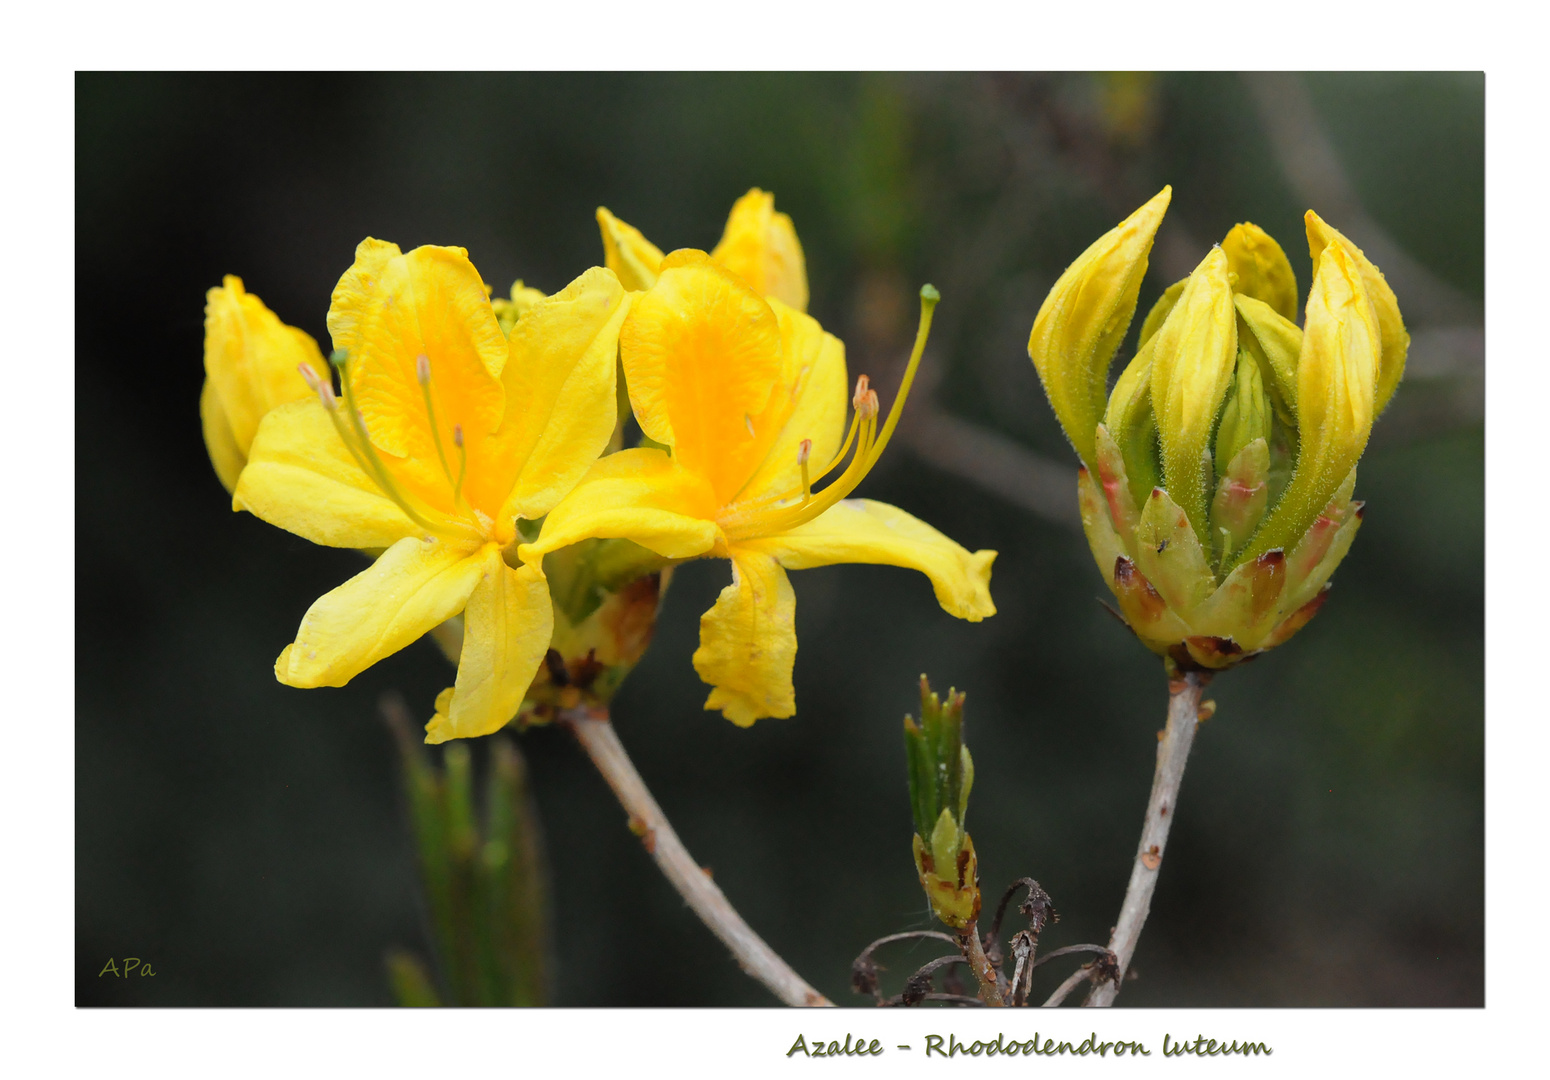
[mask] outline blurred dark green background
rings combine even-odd
[[[1235,221],[1255,220],[1283,242],[1306,290],[1309,268],[1299,215],[1311,204],[1386,270],[1416,339],[1409,374],[1359,470],[1367,521],[1321,616],[1290,644],[1212,685],[1219,708],[1198,741],[1155,905],[1123,1001],[1133,1005],[1477,1005],[1483,1003],[1483,76],[1445,74],[1062,76],[643,75],[285,76],[79,75],[77,82],[77,1002],[90,1005],[387,1005],[383,954],[394,945],[428,952],[392,744],[375,702],[396,687],[425,715],[450,671],[427,641],[371,669],[343,690],[296,691],[276,684],[270,666],[313,599],[360,569],[354,552],[319,549],[246,515],[234,515],[206,460],[198,419],[204,291],[229,273],[323,343],[329,292],[362,237],[461,245],[499,291],[517,277],[551,291],[602,258],[593,211],[603,203],[665,248],[714,245],[732,199],[757,184],[794,217],[809,261],[813,312],[890,395],[913,326],[912,291],[929,279],[944,293],[923,392],[910,400],[906,428],[860,493],[899,504],[972,548],[996,548],[996,618],[971,626],[940,612],[924,577],[898,569],[848,566],[793,574],[798,603],[797,716],[740,730],[700,706],[707,691],[689,665],[699,618],[729,574],[724,561],[683,567],[666,599],[656,643],[615,704],[619,733],[689,847],[751,923],[817,987],[848,1004],[849,960],[875,936],[929,925],[913,870],[900,724],[921,673],[968,690],[968,737],[980,768],[969,818],[988,892],[1025,873],[1043,882],[1063,916],[1044,946],[1105,939],[1128,876],[1166,702],[1161,667],[1096,602],[1107,595],[1074,521],[1074,465],[1024,351],[1034,312],[1065,263],[1166,182],[1176,190],[1141,304],[1186,272]],[[559,1005],[770,1004],[658,875],[602,781],[562,731],[524,734],[552,864]],[[149,960],[155,979],[97,978],[107,957]]]

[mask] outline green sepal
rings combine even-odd
[[[1136,560],[1138,567],[1174,612],[1188,622],[1192,611],[1215,591],[1217,583],[1208,563],[1204,550],[1188,516],[1165,490],[1158,488],[1149,496],[1136,531]]]
[[[1155,482],[1138,492],[1132,481],[1123,455],[1105,425],[1100,424],[1095,433],[1095,444],[1098,483],[1114,528],[1123,537],[1129,537],[1139,519],[1139,502],[1147,496]]]
[[[1361,520],[1363,504],[1351,500],[1357,470],[1353,468],[1324,510],[1293,546],[1288,559],[1288,593],[1282,614],[1287,615],[1313,598],[1324,586],[1347,551]]]
[[[1197,609],[1190,621],[1193,636],[1229,639],[1246,652],[1256,648],[1278,620],[1279,603],[1287,579],[1284,554],[1274,550],[1235,568],[1214,594]]]
[[[1165,656],[1168,644],[1179,640],[1189,633],[1188,628],[1178,613],[1171,610],[1167,602],[1129,557],[1119,556],[1106,575],[1127,624],[1147,647]]]
[[[1113,525],[1110,507],[1098,485],[1085,467],[1079,470],[1078,477],[1079,511],[1089,547],[1106,582],[1112,583],[1116,558],[1131,556],[1129,539],[1133,539],[1133,530],[1127,530],[1126,539],[1122,539]]]

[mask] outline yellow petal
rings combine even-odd
[[[364,267],[359,261],[341,280],[329,318],[342,317],[355,329],[347,373],[374,445],[395,460],[388,462],[396,480],[437,510],[452,511],[456,462],[454,430],[460,426],[467,456],[466,478],[462,491],[467,502],[493,518],[511,489],[518,464],[504,455],[496,437],[506,408],[499,378],[507,360],[508,344],[493,311],[482,280],[462,249],[426,246],[379,262],[380,249],[373,249]],[[437,424],[433,433],[419,370],[421,355],[428,359],[431,393]],[[370,283],[346,290],[346,280]]]
[[[510,354],[502,373],[508,412],[498,438],[501,455],[520,465],[516,480],[497,519],[505,527],[513,517],[536,519],[547,513],[580,478],[606,447],[616,422],[617,339],[630,299],[611,270],[593,267],[560,292],[533,304],[513,329],[509,339]]]
[[[1240,564],[1278,546],[1289,551],[1337,492],[1363,452],[1373,424],[1381,330],[1366,292],[1360,265],[1341,244],[1330,244],[1323,249],[1308,300],[1302,349],[1298,363],[1299,452],[1292,477],[1272,512],[1235,562]]]
[[[380,275],[389,262],[401,256],[400,248],[393,243],[367,238],[357,246],[354,263],[339,280],[334,289],[326,322],[335,349],[344,351],[353,358],[360,350],[360,334],[364,320],[373,307],[380,285]]]
[[[445,702],[438,700],[438,711],[427,726],[426,743],[481,736],[499,730],[515,715],[549,645],[554,623],[548,587],[540,567],[529,564],[514,570],[503,561],[499,549],[492,545],[485,549],[485,573],[467,600],[463,646],[453,693]]]
[[[624,288],[630,291],[641,291],[651,288],[656,282],[663,256],[662,252],[636,229],[615,217],[606,208],[598,207],[596,215],[602,236],[605,256],[605,266],[617,275]]]
[[[1084,463],[1092,469],[1095,463],[1093,434],[1105,407],[1108,365],[1131,322],[1153,239],[1171,198],[1171,187],[1165,189],[1083,252],[1058,279],[1038,312],[1027,347],[1058,420]]]
[[[438,539],[430,541],[408,536],[387,549],[372,566],[316,601],[302,620],[295,642],[284,650],[276,663],[276,675],[280,682],[296,687],[343,686],[360,671],[407,646],[462,609],[487,571],[489,550],[500,551],[491,544],[483,550]]]
[[[297,369],[304,362],[322,377],[329,370],[313,338],[298,329],[285,325],[257,297],[245,291],[239,277],[227,275],[222,286],[207,292],[204,351],[207,377],[227,419],[236,448],[245,454],[264,415],[276,406],[309,396],[312,392]]]
[[[775,212],[773,195],[754,188],[741,197],[733,206],[720,241],[711,253],[712,258],[739,276],[759,295],[776,298],[798,311],[805,312],[809,296],[803,253],[789,215]]]
[[[657,284],[635,300],[620,336],[621,354],[633,410],[648,438],[672,448],[677,463],[706,477],[722,503],[729,501],[744,485],[760,460],[754,418],[762,413],[783,373],[780,326],[772,307],[736,277],[699,252],[683,250],[666,257]]]
[[[279,407],[266,416],[251,449],[251,456],[235,487],[233,509],[246,509],[266,521],[321,545],[356,548],[385,548],[420,531],[360,467],[342,441],[321,402],[314,399]]]
[[[812,521],[778,536],[743,542],[738,546],[772,555],[788,569],[804,569],[840,563],[882,564],[917,569],[929,577],[938,601],[949,614],[974,622],[996,613],[988,588],[991,565],[997,553],[991,550],[971,552],[917,518],[889,504],[868,500],[843,500]]]
[[[1265,303],[1286,320],[1296,320],[1298,297],[1295,274],[1283,250],[1275,240],[1257,226],[1250,223],[1240,223],[1231,229],[1221,245],[1228,258],[1229,271],[1237,275],[1234,291]]]
[[[1168,317],[1152,339],[1152,400],[1158,428],[1165,484],[1170,495],[1187,514],[1198,535],[1205,536],[1209,493],[1214,491],[1214,483],[1209,483],[1207,450],[1220,407],[1231,380],[1237,355],[1236,318],[1225,253],[1217,246],[1197,267]]]
[[[824,331],[817,321],[775,300],[770,302],[780,324],[783,376],[764,411],[753,422],[757,434],[755,453],[762,452],[763,459],[736,498],[742,500],[800,490],[799,443],[810,438],[810,475],[817,475],[839,449],[845,430],[850,395],[843,342]]]
[[[721,593],[714,607],[700,618],[700,645],[693,657],[693,665],[703,680],[714,687],[705,704],[705,709],[719,709],[733,723],[746,727],[762,717],[790,717],[795,711],[792,675],[797,644],[794,627],[795,598],[786,573],[772,556],[759,552],[732,548],[733,580]]]
[[[1403,375],[1410,339],[1404,325],[1396,297],[1381,271],[1346,237],[1309,210],[1305,216],[1310,254],[1316,268],[1320,265],[1322,251],[1328,244],[1337,243],[1351,257],[1359,272],[1369,300],[1373,305],[1381,339],[1374,410],[1376,415],[1381,415],[1396,389]]]
[[[704,478],[677,465],[667,454],[655,449],[640,448],[621,451],[598,460],[578,485],[547,515],[538,541],[519,548],[523,562],[536,562],[546,553],[588,538],[627,538],[669,559],[692,558],[709,552],[715,544],[717,531],[713,518],[718,505]]]
[[[200,397],[200,414],[207,450],[218,477],[229,493],[234,489],[241,471],[246,462],[246,455],[237,444],[228,419],[212,382],[206,378]]]

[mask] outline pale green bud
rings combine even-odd
[[[1270,401],[1262,382],[1259,364],[1241,347],[1235,369],[1234,383],[1224,402],[1217,431],[1214,455],[1217,476],[1225,475],[1238,452],[1255,440],[1264,440],[1268,448],[1272,410]]]

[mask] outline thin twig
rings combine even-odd
[[[1091,978],[1092,974],[1092,965],[1087,965],[1079,969],[1066,979],[1052,994],[1044,1003],[1042,1007],[1055,1007],[1061,1004],[1069,994],[1083,982]]]
[[[1100,955],[1112,955],[1110,950],[1102,946],[1090,944],[1078,944],[1054,950],[1040,957],[1033,963],[1032,967],[1036,968],[1050,961],[1060,957],[1085,952],[1096,953]]]
[[[902,940],[936,939],[955,947],[959,944],[956,938],[939,931],[921,930],[903,932],[885,936],[870,943],[852,964],[852,989],[858,993],[872,993],[879,1005],[883,1004],[883,998],[879,988],[878,973],[879,967],[873,957],[874,951],[883,945]]]
[[[1111,935],[1110,949],[1116,956],[1118,968],[1116,977],[1095,987],[1083,1004],[1090,1006],[1111,1006],[1129,966],[1150,908],[1185,767],[1197,727],[1201,695],[1210,673],[1190,671],[1170,680],[1168,720],[1157,750],[1157,763],[1140,842],[1119,918]]]
[[[664,875],[706,925],[727,946],[742,969],[771,990],[784,1004],[796,1006],[832,1006],[832,1002],[808,984],[746,924],[719,888],[688,853],[626,753],[605,710],[577,709],[562,711],[559,719],[571,730],[616,795]]]

